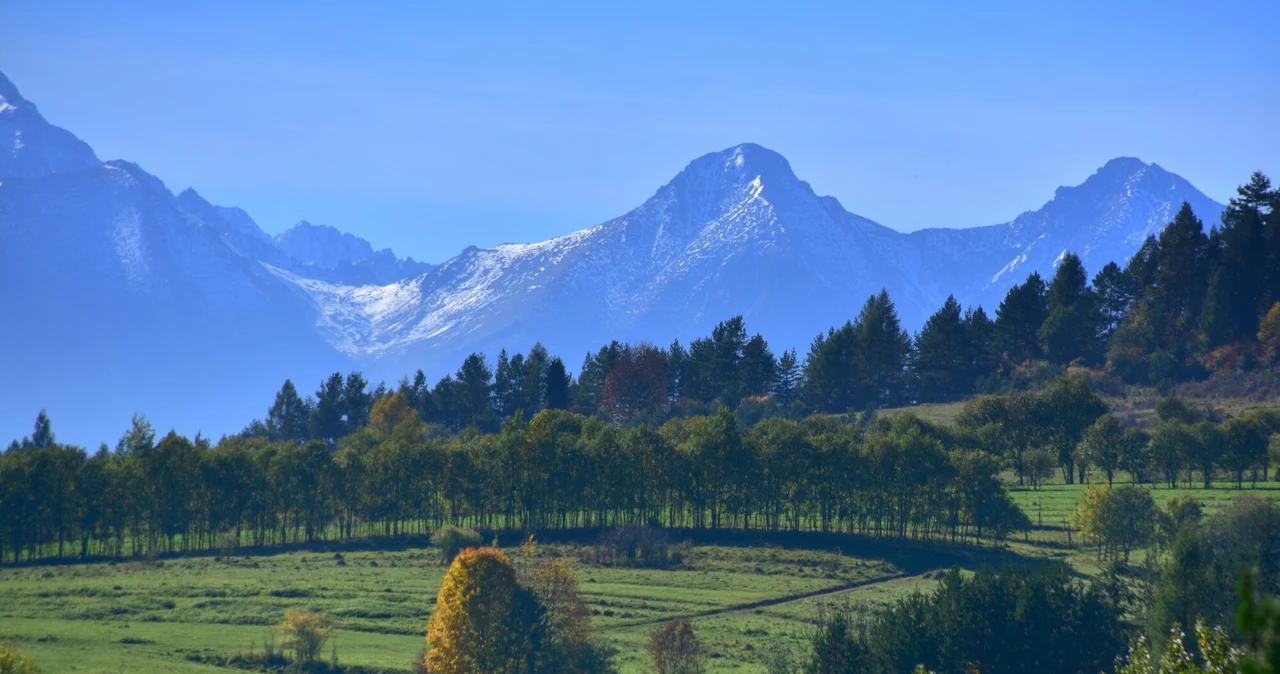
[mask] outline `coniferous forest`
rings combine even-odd
[[[1169,507],[1147,527],[1105,522],[1108,511],[1157,512],[1148,495],[1125,491],[1124,483],[1242,485],[1270,479],[1280,415],[1264,409],[1230,416],[1167,396],[1158,406],[1154,424],[1136,424],[1109,409],[1103,391],[1145,385],[1166,392],[1183,383],[1238,373],[1270,375],[1280,353],[1280,192],[1256,172],[1216,223],[1205,223],[1186,205],[1127,262],[1086,271],[1077,255],[1065,252],[1051,279],[1031,274],[989,312],[948,299],[914,336],[903,329],[888,293],[870,296],[857,316],[814,337],[806,352],[776,352],[738,316],[724,320],[705,338],[661,346],[613,342],[586,356],[574,377],[563,359],[538,345],[526,353],[474,354],[433,385],[422,370],[391,385],[337,372],[311,389],[286,380],[263,418],[220,440],[157,432],[140,412],[116,443],[90,450],[58,443],[53,420],[40,412],[31,435],[13,442],[0,458],[0,565],[78,558],[114,558],[424,534],[460,527],[495,532],[610,529],[638,524],[651,529],[831,533],[992,549],[1034,528],[1010,494],[1011,487],[1103,479],[1110,487],[1082,498],[1076,532],[1096,544],[1098,558],[1124,567],[1132,551],[1158,540],[1171,565],[1153,584],[1141,622],[1151,641],[1162,645],[1171,625],[1190,629],[1197,618],[1230,624],[1239,570],[1254,567],[1263,590],[1278,589],[1273,552],[1248,542],[1253,529],[1273,539],[1275,506],[1251,502],[1213,518],[1187,503]],[[1085,587],[1055,567],[1034,572],[1012,569],[946,576],[935,595],[915,595],[863,624],[838,612],[815,626],[809,659],[792,672],[906,671],[923,662],[936,671],[1023,671],[1040,662],[1046,671],[1099,671],[1125,650],[1134,598],[1116,574]],[[965,401],[954,425],[931,424],[897,407]],[[1020,646],[983,651],[982,622],[1019,637]],[[464,557],[486,574],[510,575],[502,558]],[[674,626],[654,647],[683,643]],[[1191,640],[1216,644],[1210,627]],[[1194,591],[1211,577],[1213,595]]]

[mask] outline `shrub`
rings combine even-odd
[[[477,547],[483,543],[483,539],[480,534],[471,529],[463,529],[449,525],[438,530],[432,535],[431,544],[440,549],[441,559],[444,564],[450,564],[459,553],[466,548]]]
[[[315,661],[319,657],[322,647],[337,626],[326,616],[322,614],[294,609],[288,609],[285,620],[279,624],[278,629],[283,638],[282,647],[294,650],[296,661],[304,663]]]
[[[0,645],[0,674],[32,674],[36,671],[33,661],[22,656],[21,652],[17,648],[10,645]]]
[[[652,660],[652,668],[655,674],[702,674],[705,670],[705,658],[699,641],[694,633],[690,623],[686,618],[681,618],[657,628],[650,636],[649,650]]]
[[[590,551],[588,561],[598,564],[605,564],[630,567],[641,567],[662,568],[681,564],[687,545],[670,545],[667,535],[663,530],[643,525],[623,525],[605,532]]]

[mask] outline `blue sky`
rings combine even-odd
[[[519,5],[468,3],[70,3],[54,1],[7,3],[1,12],[0,67],[53,123],[72,129],[106,158],[135,160],[176,191],[191,185],[215,203],[242,206],[272,233],[300,219],[333,225],[420,259],[443,261],[467,245],[539,240],[595,224],[637,206],[695,156],[750,140],[787,155],[798,175],[854,212],[899,229],[992,224],[1043,204],[1060,184],[1077,184],[1112,156],[1131,155],[1162,164],[1222,202],[1255,168],[1280,175],[1280,78],[1275,69],[1274,26],[1280,24],[1280,2],[1254,2],[792,3],[526,3]]]

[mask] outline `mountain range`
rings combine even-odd
[[[1078,252],[1091,273],[1110,261],[1124,261],[1186,201],[1207,224],[1217,223],[1223,207],[1177,175],[1134,158],[1112,159],[1076,187],[1060,187],[1044,206],[997,225],[900,232],[848,211],[833,197],[816,195],[779,153],[748,143],[696,158],[635,210],[598,225],[543,242],[467,249],[439,266],[417,262],[330,227],[302,222],[276,236],[267,235],[243,209],[211,204],[191,188],[177,194],[132,162],[99,160],[89,145],[52,124],[0,73],[0,322],[6,325],[0,357],[11,383],[0,396],[0,437],[24,435],[39,408],[46,407],[67,440],[83,443],[114,438],[135,412],[147,413],[160,428],[219,433],[235,431],[263,411],[286,376],[308,392],[325,372],[358,368],[377,381],[422,368],[434,379],[452,371],[468,352],[527,349],[538,340],[572,365],[610,339],[665,343],[706,335],[716,322],[739,313],[778,350],[805,347],[815,334],[852,318],[869,295],[887,288],[908,328],[915,331],[949,294],[993,313],[1007,289],[1035,270],[1048,276],[1065,251]]]

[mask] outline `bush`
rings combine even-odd
[[[665,532],[654,527],[639,525],[623,525],[610,530],[602,535],[588,554],[588,561],[597,564],[636,567],[663,568],[681,564],[688,545],[671,545]]]
[[[324,644],[330,635],[337,627],[328,617],[322,614],[294,609],[288,609],[285,619],[277,628],[283,637],[282,647],[294,650],[296,662],[307,663],[317,660]]]
[[[10,645],[0,645],[0,674],[32,674],[36,671],[33,661],[22,656],[21,652],[17,648]]]
[[[442,562],[447,565],[451,563],[458,554],[466,548],[477,547],[483,543],[483,538],[475,530],[458,528],[450,525],[437,530],[432,536],[431,543],[440,550]]]

